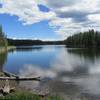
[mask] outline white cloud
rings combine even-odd
[[[88,29],[93,28],[98,30],[100,25],[99,26],[100,22],[100,0],[73,0],[75,1],[69,0],[50,0],[0,0],[0,3],[3,5],[1,9],[0,7],[0,13],[4,13],[17,16],[19,17],[19,21],[22,21],[25,25],[28,24],[32,24],[45,20],[49,20],[49,25],[55,29],[55,33],[56,32],[64,38],[65,37],[76,32],[88,30]],[[51,10],[48,12],[43,12],[39,10],[38,4],[41,4],[46,6]]]
[[[47,3],[49,7],[51,7],[58,16],[58,19],[56,16],[56,18],[51,20],[50,25],[54,27],[56,29],[55,31],[64,37],[69,36],[71,34],[82,31],[85,31],[92,28],[99,30],[100,29],[96,26],[99,26],[100,22],[100,0],[80,0],[82,1],[76,0],[73,2],[70,0],[65,0],[62,2],[59,0],[57,2],[57,0],[53,2],[49,0],[46,0],[49,2]],[[68,2],[70,2],[69,6],[68,3]],[[60,26],[59,28],[58,30],[58,26]]]
[[[65,38],[70,35],[76,32],[79,32],[79,29],[81,29],[81,25],[76,23],[73,23],[72,18],[62,18],[56,17],[50,21],[49,25],[54,28],[57,33],[63,37],[61,38]]]
[[[88,15],[88,19],[91,21],[98,22],[99,21],[100,23],[100,14],[90,14],[92,15]]]
[[[34,77],[32,76],[36,77],[34,76],[43,78],[46,77],[52,77],[50,78],[56,77],[56,73],[54,71],[45,69],[45,70],[39,67],[40,66],[30,65],[26,65],[20,70],[19,75],[21,77]]]
[[[36,1],[32,0],[1,0],[0,3],[4,4],[3,5],[1,9],[0,7],[0,13],[6,13],[12,15],[18,16],[19,17],[19,21],[21,21],[25,24],[33,24],[37,22],[39,22],[43,20],[48,20],[55,16],[55,13],[51,11],[50,11],[46,13],[43,12],[39,10],[38,5],[38,3]]]

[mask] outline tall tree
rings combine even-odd
[[[6,46],[7,46],[7,41],[5,35],[3,31],[2,26],[0,26],[0,46],[3,46],[1,47]]]
[[[75,34],[69,37],[64,41],[67,46],[80,47],[99,47],[100,45],[100,32],[94,31],[93,29],[91,30],[90,30],[86,32]]]

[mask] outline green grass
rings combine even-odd
[[[19,92],[15,93],[12,93],[8,95],[4,96],[0,96],[0,100],[41,100],[41,98],[39,96],[29,92]],[[58,96],[48,96],[47,95],[46,100],[63,100]]]
[[[56,95],[54,96],[48,96],[46,100],[63,100],[60,96]]]
[[[4,76],[6,75],[2,72],[0,72],[0,77]]]

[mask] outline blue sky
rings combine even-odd
[[[22,22],[18,21],[18,17],[14,16],[11,16],[7,14],[1,14],[0,17],[0,24],[2,25],[3,29],[3,30],[8,37],[11,38],[21,38],[25,39],[23,38],[34,39],[41,39],[45,40],[48,39],[46,40],[51,39],[49,40],[56,39],[60,39],[60,36],[55,33],[52,28],[49,27],[48,22],[49,21],[42,21],[38,23],[36,23],[32,25],[23,25]]]
[[[90,29],[94,29],[98,31],[100,31],[100,0],[0,0],[0,23],[3,27],[3,29],[7,36],[11,38],[22,38],[33,39],[52,40],[59,40],[64,39],[71,35],[81,31],[81,32],[86,31]]]
[[[16,16],[11,16],[8,14],[0,14],[0,24],[2,25],[3,29],[3,30],[7,36],[7,37],[12,38],[16,39],[14,38],[22,39],[20,38],[27,39],[35,39],[50,40],[57,40],[55,39],[59,40],[60,38],[60,36],[55,33],[53,29],[54,28],[52,28],[48,25],[48,21],[46,20],[40,21],[42,22],[35,23],[31,25],[23,25],[22,22],[18,21],[18,17]],[[41,11],[44,12],[48,12],[49,10],[48,8],[42,5],[40,5],[38,6]]]

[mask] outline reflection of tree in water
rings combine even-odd
[[[17,51],[20,52],[25,51],[27,52],[30,51],[28,52],[33,51],[38,51],[42,50],[43,47],[41,46],[26,46],[20,47],[21,46],[17,47],[16,48],[16,49],[9,50],[9,52]]]
[[[63,77],[67,77],[65,76],[70,77],[77,77],[84,76],[88,75],[88,67],[86,66],[76,66],[75,69],[74,67],[72,71],[63,71],[59,72],[58,77],[62,78]]]
[[[68,53],[79,55],[81,57],[83,57],[89,59],[93,61],[97,58],[100,58],[100,50],[98,49],[67,49]]]
[[[93,48],[90,49],[86,48],[68,48],[66,49],[69,54],[73,54],[72,55],[80,58],[81,59],[79,60],[84,62],[77,65],[74,67],[73,68],[72,72],[67,72],[67,75],[72,76],[73,76],[88,75],[89,73],[88,74],[89,70],[89,65],[91,64],[95,64],[96,61],[99,57],[100,59],[100,53],[99,49]]]
[[[7,52],[4,52],[0,53],[0,71],[2,71],[3,67],[4,64],[7,58]]]

